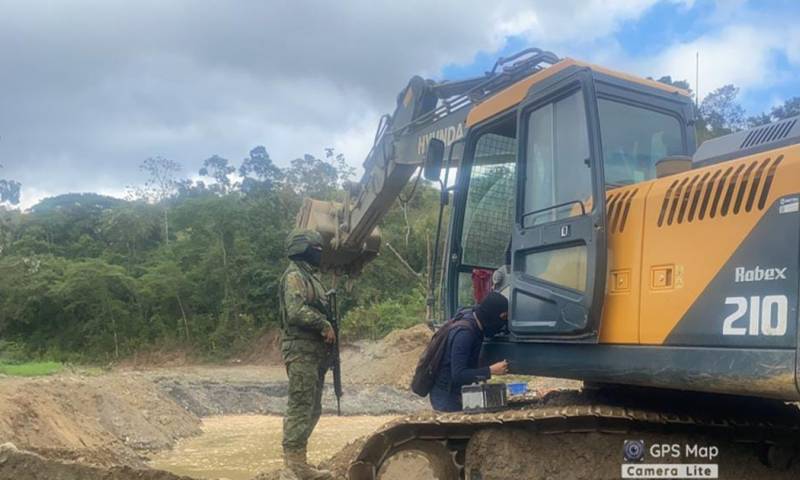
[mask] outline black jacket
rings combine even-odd
[[[459,410],[461,403],[460,391],[462,385],[467,385],[491,378],[489,366],[479,367],[479,357],[484,336],[471,311],[464,314],[464,318],[471,324],[469,328],[457,327],[450,331],[441,364],[435,380],[434,391],[431,395],[432,404],[437,399],[453,407],[457,404]],[[437,410],[448,411],[453,409],[443,405],[441,409],[434,405]]]

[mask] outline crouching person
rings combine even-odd
[[[461,311],[457,317],[452,320],[457,322],[450,329],[443,346],[444,349],[430,394],[430,401],[434,410],[445,412],[462,411],[461,386],[487,380],[493,376],[503,375],[508,372],[508,365],[506,360],[487,366],[479,366],[479,357],[484,337],[492,337],[505,327],[508,314],[508,300],[500,293],[492,292],[477,306]]]

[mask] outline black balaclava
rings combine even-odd
[[[289,256],[289,259],[296,262],[301,262],[306,264],[314,268],[319,268],[321,264],[322,254],[322,249],[311,245],[306,248],[306,250],[299,254]]]
[[[505,296],[497,292],[490,292],[484,299],[475,309],[484,331],[485,336],[491,337],[502,331],[506,325],[506,321],[500,317],[501,314],[508,312],[508,301]]]
[[[301,258],[312,266],[317,268],[321,265],[322,249],[318,247],[313,246],[309,246]]]

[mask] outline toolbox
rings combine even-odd
[[[462,386],[461,391],[463,412],[489,412],[504,409],[507,405],[507,388],[505,383],[482,383]]]

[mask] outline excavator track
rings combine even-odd
[[[785,452],[796,452],[800,441],[800,410],[796,404],[761,399],[704,395],[659,396],[656,400],[641,401],[638,395],[629,395],[623,401],[601,395],[554,392],[539,401],[513,404],[506,410],[490,413],[431,413],[405,417],[389,423],[369,437],[360,452],[351,464],[348,473],[350,480],[368,480],[376,479],[383,463],[397,453],[410,449],[425,451],[427,445],[434,449],[447,448],[453,461],[433,467],[438,478],[465,478],[465,446],[475,433],[486,428],[522,427],[537,434],[597,433],[622,435],[643,432],[662,434],[676,434],[685,433],[724,437],[728,441],[763,445],[768,456],[776,457]]]

